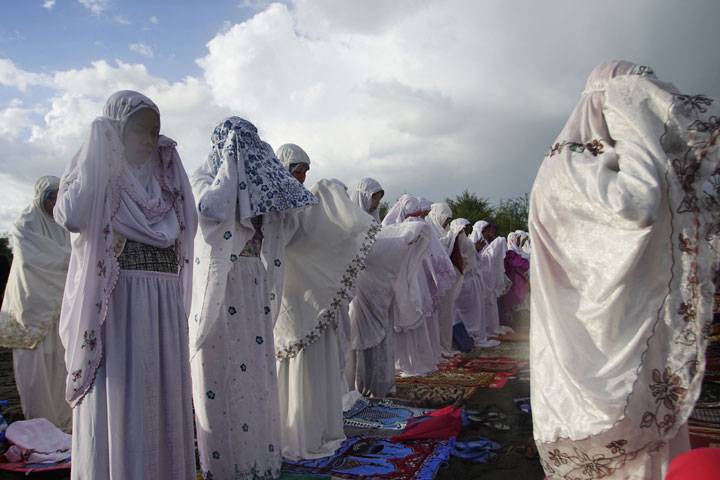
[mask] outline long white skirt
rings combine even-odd
[[[355,389],[365,396],[378,397],[384,397],[395,391],[395,361],[394,334],[391,328],[383,339],[378,345],[367,349],[351,351],[351,360],[347,363],[345,371],[347,382],[351,389]]]
[[[435,350],[431,336],[432,329],[430,323],[437,321],[435,316],[431,316],[422,321],[418,327],[413,329],[395,333],[395,368],[399,373],[410,376],[425,375],[435,370],[440,360],[439,352]],[[437,332],[437,328],[433,331]]]
[[[453,333],[453,327],[456,308],[456,301],[464,283],[464,275],[459,275],[454,286],[446,292],[446,294],[442,297],[438,314],[439,322],[439,339],[442,356],[449,356],[456,353],[452,347]]]
[[[499,312],[497,298],[496,294],[487,294],[482,297],[483,303],[483,317],[486,322],[486,334],[488,337],[492,336],[501,335],[503,332],[500,325]]]
[[[72,480],[159,480],[194,479],[196,475],[193,440],[191,386],[187,325],[179,277],[175,274],[122,270],[113,293],[107,319],[102,327],[103,359],[91,390],[74,410],[73,423]]]
[[[342,443],[344,439],[342,408],[343,382],[341,377],[339,355],[339,341],[336,330],[328,328],[316,342],[303,349],[297,356],[277,361],[281,420],[282,452],[285,457],[292,459],[313,459],[331,455]]]
[[[20,398],[23,413],[26,419],[39,418],[46,418],[62,430],[70,432],[72,425],[72,411],[65,399],[66,377],[67,379],[64,357],[64,349],[58,333],[58,326],[56,322],[42,341],[33,349],[14,349],[13,354],[13,363],[16,383]]]
[[[203,348],[192,358],[193,395],[195,407],[197,436],[201,467],[205,479],[271,479],[280,477],[281,461],[280,428],[272,318],[265,269],[260,259],[255,257],[238,257],[229,274],[226,290],[225,303],[221,309],[222,315],[207,338]]]

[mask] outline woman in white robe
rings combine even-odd
[[[14,257],[0,313],[0,346],[13,349],[13,362],[15,379],[25,419],[46,418],[62,430],[70,431],[72,422],[72,412],[65,399],[65,382],[67,375],[64,360],[64,351],[58,331],[58,325],[63,294],[70,256],[70,234],[55,222],[52,213],[59,187],[59,177],[45,176],[37,180],[32,204],[23,211],[11,228],[9,235]]]
[[[282,251],[285,217],[308,205],[316,203],[315,198],[292,177],[275,157],[271,147],[261,140],[254,125],[240,117],[229,117],[216,126],[211,137],[211,150],[206,161],[191,177],[198,207],[200,226],[196,240],[195,278],[190,326],[190,348],[197,436],[201,468],[205,479],[274,479],[279,477],[282,461],[281,452],[280,413],[273,333],[273,320],[270,297],[271,274],[285,261]]]
[[[439,240],[455,269],[456,277],[455,281],[452,285],[440,299],[438,312],[439,328],[439,340],[442,357],[450,357],[457,353],[452,347],[453,327],[455,316],[455,304],[464,283],[462,260],[462,255],[460,249],[460,243],[455,241],[464,226],[458,230],[458,222],[455,229],[450,229],[452,217],[452,211],[447,203],[441,202],[432,204],[429,214],[426,220]]]
[[[338,325],[350,299],[354,283],[380,227],[374,219],[355,205],[340,184],[329,180],[322,180],[310,189],[318,199],[318,205],[298,213],[295,218],[295,225],[286,247],[287,256],[282,284],[282,301],[274,331],[278,374],[283,456],[293,459],[306,459],[319,458],[332,454],[344,441],[342,397],[347,388],[341,369],[340,344]]]
[[[704,370],[705,337],[712,315],[711,267],[717,256],[710,248],[709,235],[718,228],[702,199],[702,182],[719,169],[720,106],[715,98],[681,95],[673,85],[656,80],[651,69],[626,62],[612,62],[598,66],[590,75],[581,99],[540,168],[532,192],[529,225],[533,242],[530,347],[532,406],[535,438],[547,478],[662,479],[672,456],[689,447],[686,423],[700,392]]]
[[[379,182],[369,177],[363,177],[349,193],[352,202],[361,208],[367,213],[371,215],[376,221],[380,222],[379,213],[379,206],[381,201],[384,196],[384,190]]]
[[[484,301],[485,297],[483,274],[480,263],[482,259],[477,251],[478,235],[475,229],[468,238],[464,233],[459,233],[457,237],[463,261],[464,269],[463,283],[456,302],[455,315],[455,324],[462,323],[474,342],[475,346],[482,347],[489,347],[499,345],[498,341],[489,339],[487,331],[487,320]],[[458,219],[458,223],[453,225],[453,230],[459,230],[470,223],[463,219]]]
[[[72,478],[77,480],[174,479],[195,479],[191,385],[188,354],[187,315],[190,304],[193,244],[197,221],[191,188],[173,141],[159,134],[160,114],[156,104],[138,92],[120,91],[109,97],[102,115],[92,122],[89,138],[70,164],[62,179],[53,216],[72,233],[72,251],[60,319],[60,334],[64,347],[68,374],[66,398],[73,408]]]
[[[394,320],[396,359],[396,370],[404,375],[424,375],[435,370],[441,358],[437,312],[439,289],[433,277],[434,273],[431,252],[435,241],[442,254],[446,255],[430,227],[422,218],[423,212],[419,199],[405,193],[390,210],[383,221],[383,227],[406,222],[422,222],[430,232],[429,244],[422,261],[422,267],[417,272],[417,278],[412,280],[418,282],[422,293],[420,299],[423,305],[419,316],[413,309],[394,308]],[[443,292],[448,288],[445,282]]]
[[[507,249],[507,243],[504,237],[495,237],[495,227],[485,221],[477,221],[474,226],[470,238],[475,244],[478,251],[478,270],[481,277],[481,300],[483,307],[483,322],[485,326],[487,336],[492,337],[506,333],[509,329],[500,325],[500,318],[498,304],[498,299],[505,293],[509,281],[505,274],[504,260]]]
[[[366,396],[384,397],[395,392],[395,343],[394,320],[396,313],[402,311],[406,317],[412,314],[422,317],[422,294],[417,277],[431,240],[431,232],[423,222],[404,222],[383,227],[377,236],[376,241],[366,260],[365,268],[358,277],[355,297],[350,306],[350,342],[352,354],[346,366],[345,374],[348,384]]]

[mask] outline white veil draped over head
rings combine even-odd
[[[233,263],[255,233],[251,218],[263,215],[262,231],[263,235],[262,259],[269,273],[269,286],[274,285],[275,278],[281,278],[282,259],[285,242],[283,224],[284,214],[317,203],[315,197],[298,182],[278,160],[269,144],[261,140],[256,127],[247,120],[234,116],[221,121],[213,130],[208,158],[191,176],[200,215],[200,228],[195,240],[196,280],[193,285],[193,302],[189,325],[191,356],[201,349],[220,315],[218,310],[224,303],[229,272]]]
[[[277,159],[281,162],[286,169],[292,173],[299,165],[305,165],[310,166],[311,161],[307,153],[298,145],[289,143],[281,145],[277,150],[276,155]]]
[[[419,199],[409,194],[403,194],[388,212],[383,220],[382,225],[385,226],[403,222],[411,214],[418,213],[421,209],[421,205]]]
[[[444,202],[440,202],[438,203],[433,203],[431,206],[430,212],[427,218],[428,223],[432,228],[438,238],[442,238],[446,235],[447,231],[444,225],[448,219],[452,218],[452,211],[448,204]]]
[[[281,359],[294,357],[306,347],[319,339],[328,328],[337,328],[338,310],[344,302],[352,299],[351,293],[357,277],[364,267],[366,257],[373,245],[380,226],[373,218],[355,205],[350,199],[342,186],[332,180],[321,180],[309,190],[318,198],[318,205],[300,212],[296,216],[298,230],[286,249],[282,302],[274,331],[276,356]]]
[[[160,117],[158,108],[150,99],[135,91],[118,91],[107,100],[103,115],[92,122],[89,137],[70,163],[62,178],[54,214],[56,221],[72,233],[72,249],[60,320],[60,335],[66,351],[65,357],[68,374],[66,398],[73,408],[83,398],[92,385],[103,354],[103,341],[126,341],[126,339],[103,339],[101,327],[107,317],[109,304],[119,273],[117,257],[122,253],[126,235],[133,235],[131,239],[159,247],[175,245],[184,294],[186,310],[190,307],[190,287],[192,275],[192,241],[197,225],[197,216],[189,183],[173,141],[165,136],[159,136],[157,150],[148,160],[140,179],[125,159],[122,137],[126,123],[133,114],[144,109],[152,110]]]
[[[388,332],[392,332],[392,322],[390,318],[390,310],[394,301],[396,310],[400,308],[404,319],[411,318],[409,324],[414,325],[423,313],[420,287],[417,280],[420,266],[429,246],[432,231],[422,222],[406,222],[383,227],[377,236],[376,241],[367,257],[365,268],[358,277],[357,286],[357,294],[350,306],[350,332],[351,346],[355,351],[373,347],[383,340]]]
[[[678,94],[676,87],[659,82],[648,68],[625,62],[610,62],[594,69],[578,104],[540,168],[532,192],[529,226],[534,248],[530,260],[533,283],[531,294],[532,321],[530,351],[534,433],[548,478],[567,478],[580,474],[587,460],[601,466],[604,478],[632,471],[640,478],[661,478],[652,458],[667,459],[667,443],[687,420],[699,394],[704,368],[705,333],[712,314],[711,266],[714,258],[705,234],[713,228],[701,196],[702,182],[718,168],[720,109],[716,99]]]
[[[379,215],[379,207],[371,212],[369,210],[371,206],[373,195],[378,192],[383,191],[381,184],[376,180],[369,177],[363,177],[350,192],[349,194],[352,201],[366,212],[375,218],[376,221],[380,222]]]
[[[33,202],[22,213],[10,229],[9,236],[14,257],[9,276],[0,313],[0,345],[6,348],[35,348],[45,337],[53,324],[59,317],[70,255],[70,237],[68,232],[56,223],[52,216],[48,214],[44,207],[44,203],[48,195],[58,191],[60,178],[52,176],[43,176],[36,181]]]
[[[507,249],[516,253],[526,259],[529,259],[529,252],[520,245],[524,239],[528,238],[528,233],[521,230],[517,230],[509,233],[507,237]]]

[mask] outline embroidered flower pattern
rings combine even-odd
[[[81,346],[82,349],[87,348],[91,351],[95,350],[97,344],[97,340],[94,329],[89,332],[85,331],[83,335],[83,342]]]
[[[663,372],[656,369],[652,371],[653,382],[650,386],[650,390],[658,403],[662,402],[665,407],[669,410],[674,410],[676,402],[687,394],[687,389],[681,386],[682,384],[681,378],[677,375],[672,373],[668,366]]]
[[[277,159],[269,144],[261,140],[254,125],[239,117],[231,117],[216,127],[212,135],[213,148],[208,160],[216,172],[227,158],[240,163],[240,168],[244,168],[247,181],[238,182],[238,188],[247,195],[251,212],[256,215],[317,204],[317,200],[312,193],[299,184]]]
[[[330,304],[330,309],[325,311],[320,317],[317,325],[304,337],[296,342],[276,350],[276,357],[280,359],[291,358],[295,357],[298,353],[308,346],[316,342],[329,327],[337,328],[337,310],[343,302],[352,300],[350,292],[359,274],[364,268],[365,260],[375,241],[377,235],[381,228],[381,225],[374,222],[367,232],[365,237],[357,254],[351,261],[341,279],[341,288],[337,291]]]
[[[207,398],[211,400],[215,399],[215,393],[211,390],[210,390],[206,392],[206,394]]]
[[[256,336],[256,343],[260,345],[261,343],[262,345],[264,341],[262,336]]]
[[[220,453],[217,451],[213,451],[212,454],[212,458],[215,459],[220,459]]]
[[[231,315],[235,315],[237,311],[235,307],[234,306],[230,306],[228,309],[228,313]]]
[[[71,373],[72,379],[73,382],[77,382],[80,378],[82,374],[82,369],[78,369],[74,371]]]
[[[229,231],[225,231],[223,235],[223,237],[225,240],[229,240],[232,236],[232,233]]]
[[[566,148],[575,153],[583,153],[587,150],[592,156],[597,156],[604,153],[604,145],[601,140],[594,139],[586,143],[582,143],[565,141],[556,143],[552,146],[548,155],[550,157],[560,153]]]

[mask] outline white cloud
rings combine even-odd
[[[118,24],[127,26],[132,24],[131,20],[126,16],[124,15],[117,15],[113,17],[113,20]]]
[[[17,67],[12,60],[4,58],[0,58],[0,85],[16,88],[24,92],[28,87],[33,86],[46,85],[49,81],[49,77],[44,74],[40,74],[26,71]]]
[[[155,24],[155,25],[159,24],[159,20],[157,16],[151,16],[149,19],[150,23]]]
[[[471,2],[460,0],[416,1],[296,0],[289,5],[250,0],[241,6],[258,10],[245,22],[229,25],[208,41],[206,54],[197,61],[203,74],[172,83],[141,64],[101,59],[81,68],[48,72],[23,70],[8,58],[0,58],[0,85],[17,89],[19,97],[36,87],[50,90],[50,97],[38,105],[14,100],[0,109],[0,171],[25,189],[41,174],[58,174],[79,147],[91,119],[100,113],[105,99],[117,89],[132,89],[144,92],[160,105],[163,132],[176,139],[186,168],[191,171],[206,158],[210,129],[230,113],[244,116],[257,125],[264,139],[276,146],[289,141],[302,145],[314,160],[310,178],[337,177],[350,184],[367,174],[383,182],[389,201],[408,190],[438,200],[467,189],[495,199],[520,195],[529,191],[537,166],[579,95],[587,73],[600,61],[620,57],[652,65],[661,77],[674,81],[683,90],[719,95],[720,71],[706,62],[714,53],[713,22],[719,7],[710,0],[691,19],[683,20],[681,5],[669,0],[641,0],[631,5],[622,0],[604,2],[605,16],[590,15],[591,9],[568,0],[552,3],[523,0],[511,10],[502,1]],[[6,229],[9,208],[18,208],[19,202],[4,191],[0,191],[0,230]],[[99,5],[98,15],[109,6],[108,1],[84,0],[84,5]],[[614,33],[587,42],[587,31]],[[693,49],[686,49],[688,35],[692,35]],[[626,23],[615,22],[621,13]]]
[[[43,0],[43,8],[48,9],[52,9],[54,6],[56,2],[56,0]]]
[[[108,0],[78,0],[79,3],[96,15],[100,15],[101,14],[108,9],[110,1]]]
[[[132,43],[128,46],[130,50],[143,56],[150,58],[154,58],[154,53],[153,49],[149,46],[145,44],[141,43]]]

